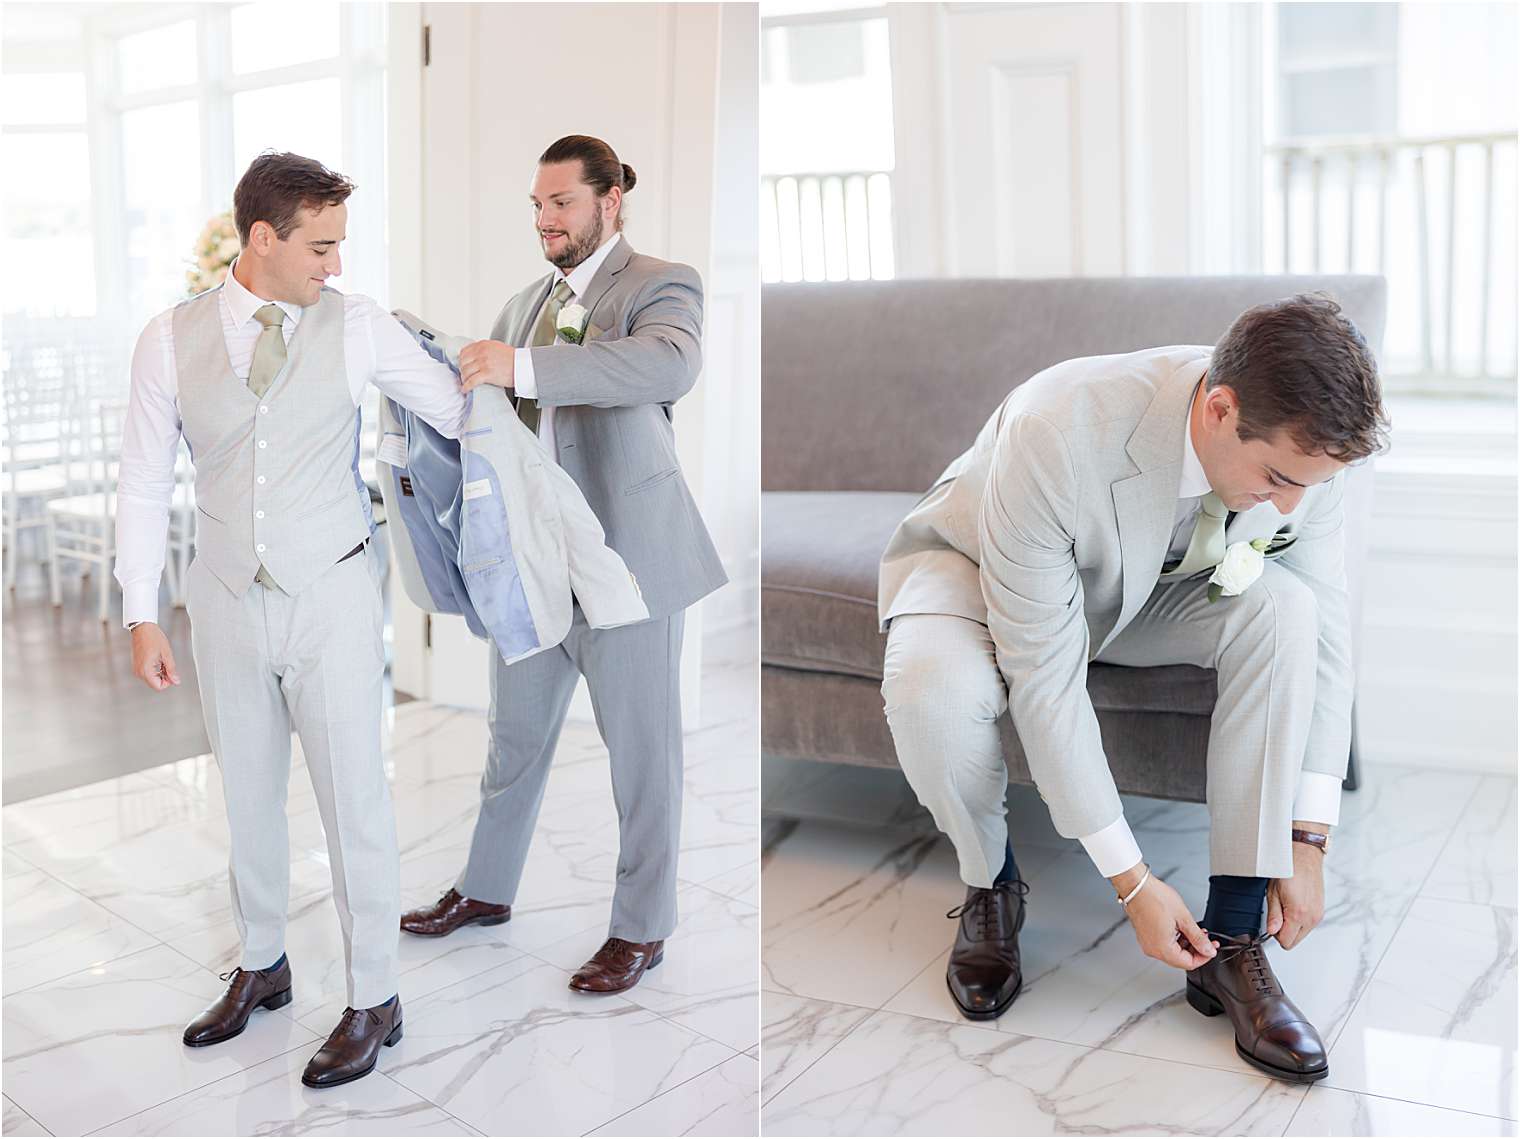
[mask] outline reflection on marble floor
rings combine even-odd
[[[592,724],[570,723],[562,737],[512,922],[435,939],[400,940],[406,1034],[364,1081],[321,1093],[302,1087],[299,1074],[344,1007],[343,958],[321,827],[298,747],[290,785],[292,896],[288,941],[297,999],[284,1010],[258,1013],[242,1036],[221,1046],[190,1051],[178,1041],[183,1025],[224,987],[216,975],[236,964],[237,940],[226,895],[227,842],[219,775],[210,756],[191,759],[4,808],[3,1134],[349,1134],[354,1135],[757,1134],[759,1080],[757,791],[754,663],[708,654],[703,730],[688,734],[680,893],[681,923],[661,968],[628,994],[595,999],[570,992],[565,979],[605,938],[618,838],[605,751]],[[388,739],[406,905],[432,899],[453,881],[469,843],[486,734],[480,714],[413,702],[396,708]]]
[[[1025,991],[999,1021],[973,1024],[958,1016],[944,987],[945,961],[956,923],[941,916],[963,897],[952,852],[897,772],[767,761],[764,771],[762,1125],[766,1134],[1200,1134],[1345,1135],[1516,1134],[1516,779],[1398,767],[1368,767],[1361,790],[1346,795],[1327,874],[1327,920],[1300,948],[1269,951],[1280,980],[1331,1046],[1329,1079],[1310,1089],[1269,1080],[1237,1058],[1226,1018],[1202,1019],[1182,1001],[1181,974],[1145,958],[1079,844],[1060,838],[1032,788],[1010,788],[1010,826],[1022,874],[1032,887],[1021,941]],[[1132,798],[1125,810],[1148,860],[1200,914],[1207,891],[1207,815],[1200,806]]]

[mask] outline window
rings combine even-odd
[[[1516,374],[1516,157],[1517,89],[1511,54],[1517,30],[1517,8],[1506,3],[1284,3],[1269,6],[1266,31],[1263,214],[1263,264],[1268,272],[1380,273],[1390,282],[1382,366],[1391,387],[1456,393],[1513,386]]]
[[[122,209],[128,306],[135,326],[184,294],[186,264],[205,217],[198,107],[194,99],[124,111],[120,118],[123,186]],[[178,139],[176,146],[163,147],[163,139]]]
[[[346,257],[339,288],[385,296],[384,122],[368,125],[383,104],[386,6],[378,3],[260,1],[230,5],[166,6],[156,25],[154,9],[140,5],[7,5],[3,148],[6,170],[4,311],[10,319],[97,314],[132,332],[120,350],[123,367],[135,333],[151,315],[183,299],[195,239],[209,218],[231,208],[232,187],[251,157],[268,148],[308,154],[354,179],[366,201],[351,206],[348,247],[364,246],[362,256]],[[19,71],[34,54],[53,65],[46,71]],[[67,57],[73,70],[55,65]]]
[[[50,316],[93,317],[96,301],[91,204],[91,165],[86,125],[86,82],[84,72],[11,72],[3,76],[3,128],[0,132],[0,164],[9,174],[4,180],[4,285],[0,300],[6,314],[26,312]]]
[[[895,165],[888,21],[878,8],[861,12],[793,12],[765,17],[762,22],[761,152],[762,278],[767,281],[888,279],[894,275],[892,172]]]

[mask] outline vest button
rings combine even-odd
[[[261,449],[267,448],[267,440],[258,440],[258,447]]]
[[[259,408],[259,414],[267,414],[269,409],[268,409],[267,405],[261,405]]]
[[[260,474],[257,478],[257,483],[262,485],[266,482],[266,477]]]
[[[264,553],[266,548],[264,544],[258,544],[256,547],[256,551],[260,553]]]
[[[259,510],[255,512],[255,516],[257,519],[261,519],[265,516],[263,510]]]

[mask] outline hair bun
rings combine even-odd
[[[636,183],[636,174],[632,167],[625,163],[621,164],[623,180],[623,184],[622,188],[625,193],[632,190]]]

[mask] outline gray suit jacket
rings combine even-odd
[[[988,625],[1008,688],[1011,714],[1041,794],[1074,834],[1093,833],[1121,813],[1086,684],[1087,663],[1127,626],[1158,584],[1175,517],[1189,400],[1213,353],[1209,347],[1175,346],[1121,355],[1075,359],[1044,370],[1014,390],[985,424],[971,449],[952,463],[894,532],[882,559],[879,599],[881,624],[908,613],[945,613]],[[1229,544],[1281,534],[1274,557],[1313,590],[1320,611],[1320,683],[1352,684],[1342,521],[1344,473],[1309,491],[1286,517],[1269,502],[1235,515],[1226,533]],[[1347,756],[1306,756],[1303,768],[1343,776]]]
[[[556,458],[581,490],[604,529],[607,543],[635,574],[652,618],[664,617],[689,606],[727,581],[726,574],[678,464],[672,422],[672,404],[693,387],[701,367],[702,284],[691,267],[635,253],[623,237],[607,256],[578,302],[589,311],[584,344],[558,344],[531,349],[539,404],[555,407]],[[552,272],[510,299],[492,327],[491,338],[516,347],[526,347],[536,316],[557,277]]]

